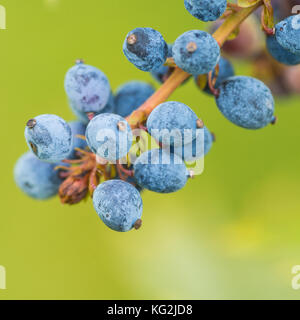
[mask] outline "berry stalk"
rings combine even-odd
[[[165,101],[190,75],[178,67],[176,67],[173,73],[161,87],[143,104],[129,116],[126,119],[130,125],[132,129],[138,128],[138,126],[146,121],[149,115],[157,106]],[[256,4],[251,7],[242,9],[231,14],[219,28],[215,32],[213,36],[220,46],[221,47],[225,42],[232,32],[250,15],[261,6],[265,3],[261,0]]]

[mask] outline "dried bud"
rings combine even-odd
[[[142,220],[140,219],[138,219],[134,224],[134,228],[137,230],[141,228],[142,224]]]
[[[131,45],[135,44],[137,42],[137,38],[135,34],[132,34],[128,36],[127,41],[128,44]]]
[[[189,42],[186,47],[187,51],[190,53],[192,53],[196,51],[197,49],[197,44],[194,42]]]
[[[59,195],[62,203],[66,204],[74,204],[78,203],[83,199],[86,197],[88,191],[89,175],[87,174],[83,177],[75,177],[71,176],[64,181],[60,186],[59,191]]]
[[[276,124],[278,119],[277,116],[273,116],[271,123],[273,125],[275,125]]]
[[[88,115],[87,116],[90,121],[94,118],[95,114],[94,112],[90,112],[86,114]]]
[[[125,131],[126,129],[126,125],[123,121],[119,121],[117,124],[118,129],[121,131]]]
[[[31,129],[34,128],[37,122],[35,119],[32,119],[28,120],[28,121],[26,125],[27,127]]]
[[[204,128],[204,124],[203,120],[199,119],[197,119],[196,124],[197,128],[199,129],[202,128],[200,129]]]

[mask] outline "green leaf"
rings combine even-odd
[[[259,2],[261,1],[259,0],[238,0],[238,6],[245,8],[251,7],[258,3]]]

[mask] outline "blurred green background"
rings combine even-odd
[[[175,194],[163,195],[147,192],[143,194],[144,208],[142,229],[124,234],[111,231],[100,221],[90,202],[71,207],[61,205],[57,198],[44,202],[37,202],[27,197],[15,186],[12,173],[15,162],[27,149],[23,135],[25,121],[39,114],[54,113],[68,120],[75,118],[68,107],[63,87],[64,74],[79,57],[103,70],[109,78],[113,89],[127,80],[140,79],[153,82],[149,75],[138,70],[126,60],[122,52],[122,43],[127,32],[136,27],[152,27],[160,31],[168,42],[172,42],[184,31],[205,27],[185,11],[182,0],[153,0],[149,1],[131,0],[25,0],[1,0],[7,11],[7,30],[0,30],[1,142],[0,265],[5,266],[7,273],[7,290],[0,290],[0,299],[235,299],[300,298],[300,292],[292,289],[292,266],[300,264],[300,194],[299,145],[300,135],[299,124],[300,112],[299,97],[277,100],[278,124],[259,131],[247,131],[232,125],[218,111],[213,100],[196,89],[192,81],[176,91],[172,98],[190,105],[217,136],[217,141],[206,160],[204,173],[188,183],[185,189]],[[236,74],[248,74],[249,65],[236,63]]]

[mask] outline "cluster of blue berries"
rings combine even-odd
[[[29,196],[38,199],[48,199],[58,193],[63,203],[76,204],[90,194],[93,198],[94,208],[103,222],[111,229],[122,232],[140,228],[143,207],[141,192],[145,189],[160,193],[170,193],[182,189],[193,174],[186,163],[202,159],[210,150],[214,140],[214,136],[190,107],[177,101],[170,101],[158,103],[147,116],[139,109],[155,92],[153,85],[140,81],[131,81],[122,85],[113,93],[108,79],[104,72],[79,60],[67,73],[64,84],[70,107],[79,120],[68,122],[55,115],[48,114],[40,115],[28,120],[25,129],[25,138],[30,150],[17,161],[14,173],[17,185]],[[124,53],[128,60],[140,70],[148,72],[160,83],[168,82],[175,69],[179,69],[193,77],[197,86],[207,93],[214,96],[218,108],[227,119],[238,126],[249,129],[260,129],[275,121],[274,112],[274,101],[271,92],[264,83],[251,77],[235,76],[232,64],[222,56],[219,44],[210,33],[199,30],[191,30],[179,36],[173,44],[167,44],[159,32],[150,28],[136,28],[127,34],[123,46]],[[291,64],[300,63],[299,30],[293,30],[292,16],[277,25],[275,35],[268,38],[268,47],[272,55],[283,63]],[[214,21],[223,15],[227,6],[227,0],[184,0],[185,7],[193,16],[203,21]],[[156,148],[144,148],[137,143],[146,135],[156,141]],[[144,114],[138,123],[132,123],[132,116],[138,114],[139,110]],[[138,150],[134,151],[136,158],[132,159],[132,149],[138,144]]]

